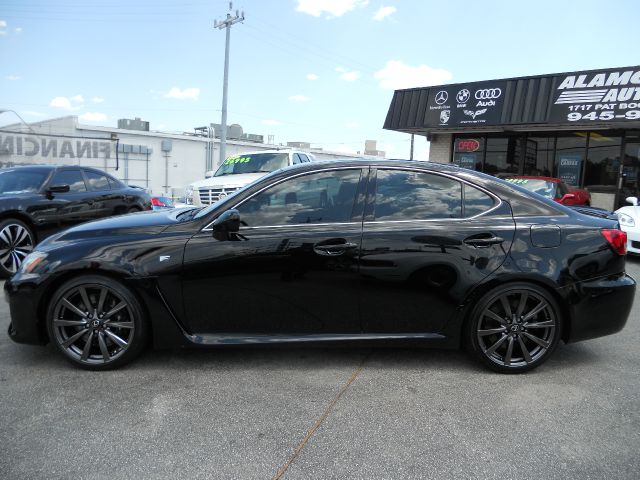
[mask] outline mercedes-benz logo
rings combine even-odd
[[[456,96],[456,100],[460,103],[464,103],[469,99],[471,95],[469,90],[465,88],[459,91]]]
[[[436,93],[435,100],[436,104],[441,105],[445,103],[448,99],[448,93],[443,90]]]

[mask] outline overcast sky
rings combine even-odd
[[[390,158],[409,158],[409,135],[382,130],[394,89],[587,69],[636,65],[640,63],[637,35],[640,1],[561,1],[293,0],[245,0],[234,2],[234,9],[244,10],[246,21],[232,27],[228,124],[239,123],[247,133],[274,135],[276,142],[305,141],[329,150],[354,152],[363,150],[365,139],[374,139]],[[225,18],[229,2],[216,0],[0,0],[0,109],[14,109],[30,122],[67,115],[79,115],[81,123],[115,127],[118,119],[139,117],[150,122],[152,130],[193,131],[194,127],[220,122],[224,52],[224,32],[213,28],[213,20]],[[427,159],[428,148],[425,138],[416,140],[416,158]],[[13,113],[2,113],[0,125],[16,122]]]

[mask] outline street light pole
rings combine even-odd
[[[15,111],[10,109],[0,109],[0,114],[7,112],[11,112],[15,114],[26,127],[34,134],[36,134],[36,133],[30,125]]]
[[[226,19],[221,22],[214,21],[214,28],[220,29],[225,28],[226,32],[225,53],[223,90],[222,109],[221,128],[220,149],[220,162],[223,162],[226,158],[226,145],[227,123],[227,107],[228,85],[229,52],[230,40],[230,27],[236,23],[244,21],[244,11],[240,14],[236,10],[236,15],[232,17],[231,13],[227,13]],[[230,1],[229,6],[229,10],[232,11],[232,4]]]

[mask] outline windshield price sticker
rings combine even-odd
[[[224,165],[229,165],[243,163],[247,163],[251,161],[251,157],[233,156],[235,157],[230,157],[225,160]]]
[[[507,182],[515,184],[527,184],[529,180],[527,179],[521,179],[509,178],[504,180],[508,181]]]
[[[553,102],[549,120],[553,122],[588,122],[633,121],[640,120],[640,71],[637,67],[633,69],[619,70],[606,70],[589,73],[564,75],[558,78],[558,84],[553,95]]]

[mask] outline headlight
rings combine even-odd
[[[185,192],[185,203],[189,205],[193,205],[194,204],[193,199],[194,193],[194,189],[191,185],[189,186],[188,186]]]
[[[40,264],[47,258],[48,254],[44,252],[34,251],[25,257],[19,269],[19,272],[25,274],[29,274]]]
[[[630,215],[622,213],[618,213],[618,218],[621,226],[632,227],[636,226],[635,225],[635,221]]]

